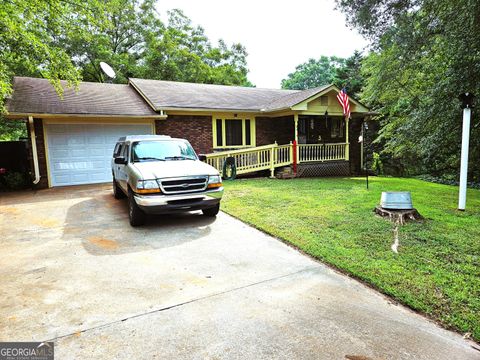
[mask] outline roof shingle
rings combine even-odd
[[[304,90],[288,90],[191,83],[155,80],[137,79],[130,79],[130,85],[81,82],[78,91],[67,87],[66,81],[60,81],[64,89],[63,99],[59,97],[55,90],[48,80],[44,79],[24,77],[15,77],[13,84],[13,94],[11,99],[7,100],[7,109],[10,114],[41,114],[92,115],[102,116],[107,115],[130,116],[160,116],[156,111],[176,109],[203,109],[225,111],[243,111],[266,112],[287,109],[305,100],[326,89],[332,85]]]
[[[158,115],[130,85],[84,82],[80,83],[78,91],[68,87],[66,81],[60,81],[64,89],[63,99],[60,98],[53,87],[47,79],[23,77],[15,77],[13,83],[13,95],[6,103],[9,114],[65,114],[143,116],[153,116]]]
[[[267,111],[281,110],[282,109],[289,108],[305,100],[326,89],[331,86],[330,84],[324,86],[315,88],[298,91],[283,96],[276,99],[268,104],[265,109]]]
[[[157,110],[175,108],[234,110],[259,111],[263,109],[267,110],[270,108],[269,104],[286,105],[288,98],[284,97],[289,96],[296,95],[296,98],[302,98],[303,91],[293,90],[270,89],[246,87],[178,82],[156,80],[136,79],[134,78],[129,81],[134,87],[140,91],[143,95]]]

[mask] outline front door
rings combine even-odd
[[[299,119],[299,143],[316,144],[322,143],[327,139],[325,138],[326,128],[325,119],[319,116],[301,116]]]

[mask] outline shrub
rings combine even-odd
[[[18,190],[27,188],[29,183],[28,175],[18,172],[10,172],[6,171],[3,175],[0,175],[0,190]]]
[[[384,172],[383,167],[383,163],[381,159],[380,154],[376,152],[373,152],[372,170],[378,175],[382,175]]]

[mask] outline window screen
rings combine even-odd
[[[331,138],[336,138],[343,137],[343,120],[342,120],[339,118],[332,118],[331,123]]]
[[[232,119],[226,119],[225,121],[226,141],[226,145],[229,146],[233,146],[242,145],[242,120]]]
[[[216,145],[219,146],[223,146],[223,142],[222,133],[223,133],[222,126],[222,120],[220,119],[216,119]]]
[[[245,122],[245,134],[246,144],[244,145],[251,145],[251,129],[250,120],[246,119]]]

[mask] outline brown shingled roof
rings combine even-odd
[[[10,115],[21,114],[68,114],[89,115],[152,116],[158,115],[132,87],[128,85],[84,82],[80,82],[78,91],[68,87],[66,81],[60,81],[64,89],[63,100],[58,96],[55,90],[48,80],[44,79],[24,77],[15,77],[13,83],[13,93],[11,98],[6,101],[7,109]]]
[[[11,116],[38,114],[88,115],[99,116],[105,115],[132,116],[161,116],[155,111],[178,109],[196,109],[234,111],[268,112],[287,109],[331,87],[336,88],[332,85],[304,90],[288,90],[191,83],[155,80],[137,79],[130,79],[130,85],[125,85],[85,82],[81,82],[78,91],[67,87],[65,81],[60,81],[65,90],[63,100],[59,97],[50,82],[45,79],[22,77],[14,77],[12,98],[7,101],[7,108]]]
[[[266,111],[271,111],[284,109],[289,108],[317,94],[332,86],[331,84],[323,86],[305,90],[299,91],[285,95],[276,99],[268,104],[265,108]]]
[[[301,99],[303,91],[295,90],[270,89],[246,87],[179,82],[155,80],[137,79],[134,78],[129,81],[152,105],[156,110],[182,108],[180,109],[203,109],[234,110],[257,111],[269,109],[269,104],[278,101],[288,95],[298,94]]]

